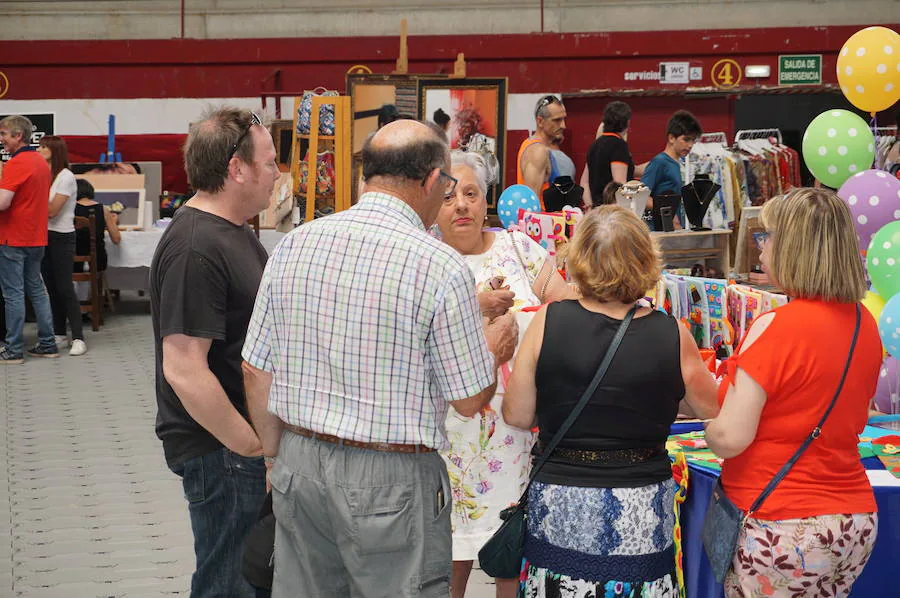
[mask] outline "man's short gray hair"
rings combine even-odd
[[[17,134],[21,134],[23,143],[27,144],[31,144],[32,136],[34,129],[31,121],[26,117],[19,115],[11,115],[0,120],[0,128],[6,129],[12,137]]]
[[[486,195],[488,186],[494,183],[496,179],[496,172],[482,154],[473,151],[453,150],[451,153],[451,163],[452,167],[461,166],[466,166],[472,169],[476,176],[477,183],[483,195]]]
[[[550,114],[549,106],[553,104],[558,104],[562,106],[563,104],[562,100],[557,96],[550,94],[551,95],[542,96],[535,105],[535,117],[549,118]]]

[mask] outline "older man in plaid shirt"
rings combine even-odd
[[[288,234],[272,254],[264,273],[243,353],[249,408],[267,456],[276,457],[270,476],[277,524],[273,596],[447,596],[451,569],[450,488],[444,463],[436,451],[447,445],[444,423],[448,404],[467,417],[475,414],[493,396],[497,365],[511,358],[517,334],[511,315],[483,324],[470,271],[457,252],[426,234],[447,194],[452,194],[456,182],[449,174],[448,144],[436,131],[419,122],[406,120],[388,124],[372,137],[363,150],[365,188],[358,204],[349,210],[308,224]]]

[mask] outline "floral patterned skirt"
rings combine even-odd
[[[675,483],[671,480],[636,488],[587,488],[556,485],[534,482],[529,492],[525,557],[521,578],[520,597],[535,598],[677,597],[678,592],[676,577],[673,539],[674,519],[673,506]]]
[[[768,521],[749,518],[740,534],[732,568],[725,580],[726,595],[730,598],[776,596],[790,598],[847,596],[870,557],[877,536],[877,514],[873,513],[825,515],[801,519]]]
[[[500,511],[517,502],[530,473],[531,458],[530,453],[536,434],[504,424],[501,414],[502,395],[497,393],[489,405],[472,417],[461,416],[450,408],[446,422],[447,433],[451,445],[450,449],[441,453],[446,463],[452,491],[451,521],[453,533],[452,557],[454,561],[475,560],[480,549],[502,523],[499,515]]]

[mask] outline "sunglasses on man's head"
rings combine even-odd
[[[551,104],[559,102],[558,98],[553,95],[547,95],[542,98],[538,104],[535,110],[535,117],[537,117],[542,109],[547,106]]]
[[[226,165],[230,163],[230,161],[235,154],[239,146],[248,134],[250,129],[254,125],[262,125],[262,122],[260,118],[255,112],[251,112],[251,120],[250,124],[239,137],[235,143],[228,152],[226,160]]]

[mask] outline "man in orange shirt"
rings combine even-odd
[[[551,156],[551,150],[563,141],[566,128],[566,110],[560,99],[553,95],[547,95],[540,99],[535,108],[536,133],[524,141],[520,147],[517,159],[517,183],[526,185],[532,189],[541,200],[543,191],[557,175],[553,171],[553,160]]]
[[[26,117],[14,115],[0,120],[0,142],[12,157],[5,165],[0,176],[0,286],[4,298],[7,330],[5,345],[0,348],[0,364],[23,364],[25,305],[24,299],[26,291],[34,307],[38,325],[39,343],[27,352],[34,357],[59,357],[55,342],[50,304],[41,275],[41,263],[48,236],[48,215],[51,174],[47,161],[30,145],[33,128],[32,124]]]

